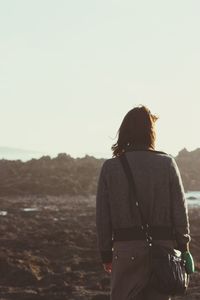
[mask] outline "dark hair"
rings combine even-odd
[[[129,111],[125,116],[118,131],[118,139],[116,143],[112,145],[113,157],[119,156],[123,152],[127,149],[127,146],[135,146],[148,147],[155,148],[155,140],[156,136],[154,124],[158,117],[155,115],[151,114],[150,110],[146,107],[142,105],[134,108]]]

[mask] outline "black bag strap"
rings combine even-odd
[[[130,201],[129,200],[130,204],[131,213],[133,213],[133,204],[135,204],[136,210],[138,211],[139,219],[140,217],[141,229],[144,231],[147,241],[150,242],[152,241],[152,237],[149,234],[149,225],[145,220],[141,208],[137,194],[135,183],[132,172],[127,159],[125,153],[124,153],[119,156],[120,161],[122,165],[127,178],[129,183]]]

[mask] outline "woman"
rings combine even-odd
[[[132,109],[126,114],[118,131],[118,140],[112,147],[113,157],[105,161],[102,166],[99,178],[96,199],[96,223],[98,247],[103,265],[105,271],[111,274],[111,300],[169,300],[170,296],[161,294],[157,291],[148,286],[151,269],[150,265],[149,250],[146,240],[140,238],[136,233],[135,229],[141,225],[138,216],[136,208],[130,209],[129,186],[125,173],[119,158],[123,154],[125,155],[131,168],[133,175],[138,197],[144,218],[155,229],[158,234],[155,242],[163,246],[178,249],[183,252],[189,250],[189,243],[191,239],[189,228],[188,213],[183,186],[179,170],[175,161],[171,156],[163,152],[155,150],[155,141],[156,137],[155,128],[156,116],[151,114],[148,108],[144,106],[140,106]]]

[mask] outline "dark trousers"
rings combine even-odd
[[[136,297],[133,297],[134,300],[170,300],[169,296],[161,294],[156,291],[151,289],[152,288],[147,288],[143,289]]]
[[[112,271],[111,276],[111,287],[110,300],[170,300],[170,296],[161,294],[156,291],[151,289],[147,287],[151,271],[150,256],[149,247],[146,241],[134,240],[129,241],[120,241],[114,242],[113,249]],[[161,240],[163,241],[157,241],[158,244],[165,246],[175,248],[172,240],[167,241]]]

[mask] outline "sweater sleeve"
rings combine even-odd
[[[96,220],[97,242],[97,246],[100,253],[102,262],[104,263],[108,263],[112,261],[112,226],[110,210],[109,199],[109,192],[108,185],[106,179],[106,161],[105,161],[101,169],[98,181],[97,191],[96,198]]]
[[[179,169],[174,158],[172,158],[170,168],[170,186],[172,209],[172,220],[177,244],[180,251],[185,251],[189,249],[189,243],[191,239],[190,234],[189,222],[188,213],[188,209],[186,201],[184,189]]]

